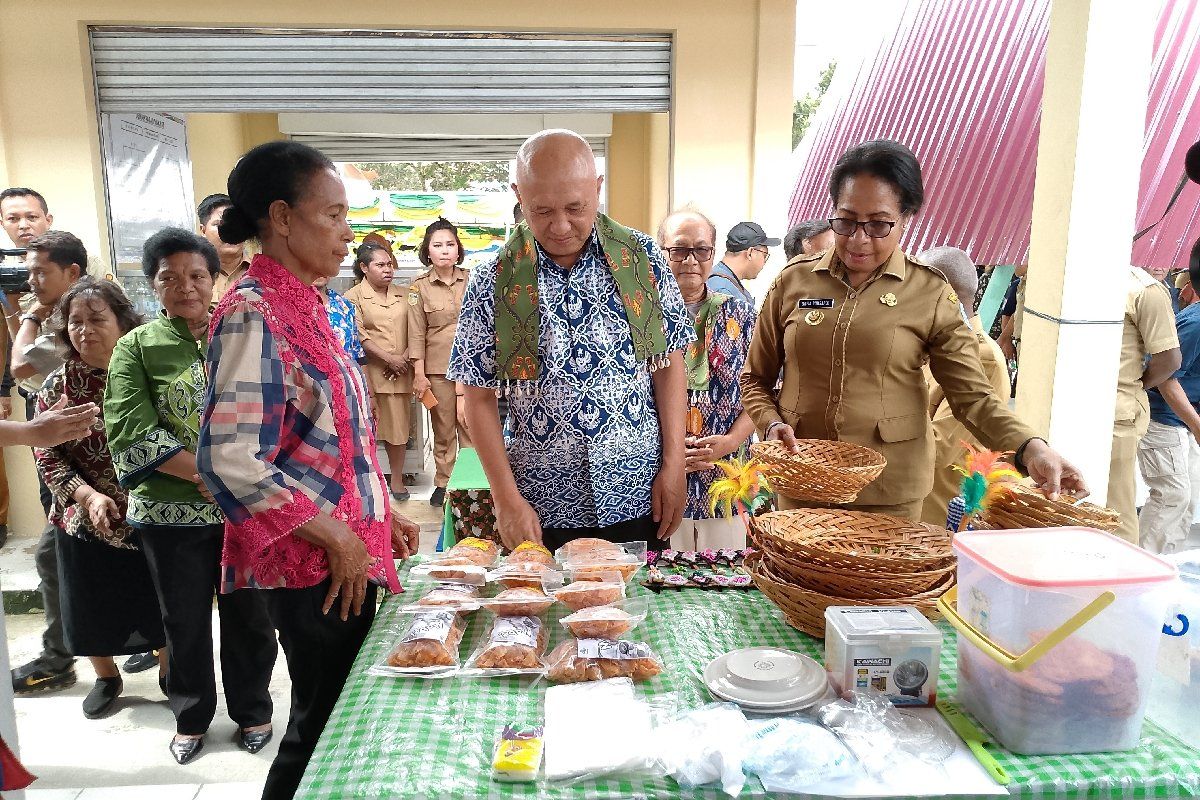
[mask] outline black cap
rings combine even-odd
[[[726,243],[726,250],[733,252],[738,252],[759,246],[775,247],[781,245],[781,240],[777,238],[769,238],[762,227],[753,222],[740,222],[732,227],[728,233]]]

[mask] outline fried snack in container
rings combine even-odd
[[[604,551],[584,554],[563,562],[563,569],[572,580],[602,580],[606,573],[618,572],[624,582],[628,582],[644,563],[644,558],[629,553]]]
[[[597,581],[589,580],[573,582],[551,592],[555,598],[574,611],[596,606],[609,605],[625,598],[626,586],[619,573],[609,573]]]
[[[392,667],[418,669],[427,669],[437,667],[457,667],[460,662],[458,650],[464,631],[463,623],[455,611],[446,609],[416,613],[409,624],[406,632],[387,658],[387,664]]]
[[[491,567],[495,565],[499,556],[499,547],[494,542],[473,537],[468,537],[461,540],[454,545],[441,556],[437,556],[433,559],[434,563],[469,563],[484,567]],[[464,562],[457,559],[467,559]]]
[[[504,564],[509,565],[527,563],[533,563],[551,567],[556,563],[553,554],[544,546],[534,542],[526,541],[518,545],[505,559]]]
[[[487,568],[470,562],[462,557],[453,557],[446,560],[441,560],[423,563],[419,564],[411,569],[409,574],[414,578],[424,578],[443,583],[452,583],[480,587],[486,585],[488,572]]]
[[[591,607],[583,609],[563,618],[560,623],[569,630],[574,637],[581,639],[616,639],[628,633],[646,618],[648,607],[645,599],[635,599],[612,605]]]
[[[539,588],[518,587],[501,591],[493,598],[481,601],[482,605],[498,616],[537,616],[545,613],[556,600],[552,597],[548,596]]]
[[[561,585],[561,575],[549,566],[535,561],[513,563],[507,562],[488,573],[488,580],[499,583],[507,588],[540,588],[548,584]]]
[[[485,644],[472,656],[467,665],[467,669],[515,671],[540,671],[545,668],[542,662],[547,642],[547,626],[540,618],[533,616],[502,616],[495,619],[485,638]]]
[[[582,537],[563,544],[554,554],[554,557],[562,563],[591,553],[602,552],[609,552],[614,553],[623,552],[619,544],[598,538]]]
[[[451,608],[461,613],[465,613],[476,610],[479,606],[480,591],[477,587],[460,584],[442,584],[435,586],[418,599],[414,605],[425,607],[436,607]]]
[[[568,639],[555,648],[547,659],[547,678],[554,683],[574,683],[622,677],[627,677],[637,682],[646,681],[662,672],[663,665],[646,643],[620,640],[588,639]]]

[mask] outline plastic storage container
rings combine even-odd
[[[1010,751],[1028,754],[1058,754],[1128,750],[1136,747],[1155,668],[1164,615],[1178,573],[1174,565],[1114,536],[1093,529],[1072,527],[959,533],[953,543],[958,559],[958,585],[938,605],[958,632],[958,700]]]
[[[832,606],[825,610],[825,662],[830,681],[837,693],[877,691],[886,694],[894,705],[911,707],[934,706],[936,699],[942,634],[915,608],[910,606],[880,607]]]
[[[1151,693],[1147,714],[1151,719],[1193,747],[1200,750],[1200,721],[1197,717],[1200,706],[1200,551],[1192,551],[1168,557],[1180,570],[1181,580],[1167,610],[1167,621],[1163,628],[1157,660],[1158,670]]]

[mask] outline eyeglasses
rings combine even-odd
[[[703,262],[711,259],[715,252],[715,248],[702,246],[700,247],[669,247],[664,249],[670,261],[678,263],[682,263],[690,256],[694,256],[697,262]]]
[[[768,248],[762,247],[756,247],[751,249],[762,254],[764,258],[764,262],[770,259],[770,252]]]
[[[860,226],[869,238],[887,238],[897,223],[893,221],[877,220],[862,222],[846,218],[830,218],[828,221],[834,233],[840,236],[852,237]]]

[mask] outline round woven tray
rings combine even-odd
[[[951,545],[951,534],[946,530],[904,518],[842,509],[799,509],[773,512],[750,518],[750,533],[761,549],[784,554],[791,558],[845,571],[876,573],[918,573],[952,567],[955,561]]]
[[[763,557],[772,573],[789,583],[808,589],[831,595],[864,598],[903,598],[923,593],[940,585],[955,568],[953,563],[939,569],[916,573],[851,572],[826,566],[813,562],[798,562],[784,554],[763,550]]]
[[[768,477],[772,490],[794,499],[826,503],[846,503],[854,501],[861,490],[880,475],[886,465],[884,457],[872,449],[847,442],[805,439],[797,441],[800,453],[791,453],[776,439],[751,445],[751,454],[769,468]]]
[[[1018,485],[1014,490],[998,497],[991,504],[979,517],[980,527],[999,529],[1010,529],[1079,526],[1094,528],[1113,533],[1121,526],[1118,512],[1085,501],[1075,504],[1062,500],[1052,501],[1035,491]]]
[[[936,608],[936,600],[954,584],[953,572],[948,576],[944,583],[927,592],[909,597],[889,599],[866,599],[842,597],[824,594],[790,584],[774,574],[761,555],[756,553],[746,557],[745,564],[757,588],[781,609],[788,624],[814,637],[823,638],[825,629],[824,611],[831,606],[885,606],[912,605],[928,618],[934,620],[939,618]]]

